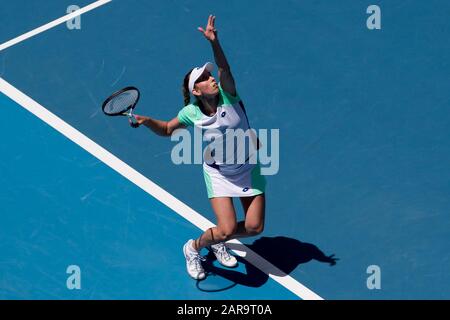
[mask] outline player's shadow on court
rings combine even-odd
[[[327,256],[316,246],[312,244],[302,242],[298,240],[286,237],[279,236],[277,237],[263,237],[258,239],[251,244],[246,246],[273,265],[264,265],[265,273],[246,260],[240,257],[236,257],[241,265],[245,266],[246,273],[223,267],[217,267],[212,264],[215,259],[214,253],[209,252],[206,260],[203,264],[208,276],[218,276],[230,281],[233,285],[206,291],[222,291],[230,288],[238,284],[250,287],[259,287],[266,283],[269,277],[267,273],[279,276],[284,276],[291,273],[299,265],[314,260],[334,266],[338,259],[331,255]],[[243,245],[230,243],[226,245],[231,249],[246,252],[246,256],[253,260],[250,253]],[[202,290],[200,285],[198,289]]]

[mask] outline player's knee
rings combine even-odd
[[[217,240],[224,241],[225,241],[229,239],[236,233],[237,229],[237,224],[234,224],[219,228],[219,239]]]
[[[261,234],[264,230],[264,224],[262,223],[258,224],[248,224],[246,225],[246,229],[247,233],[253,236]]]

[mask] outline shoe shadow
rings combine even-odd
[[[334,266],[339,259],[335,258],[334,255],[327,256],[316,246],[309,243],[305,243],[295,239],[281,236],[276,237],[263,237],[258,239],[251,244],[245,247],[240,244],[228,243],[227,245],[230,249],[240,251],[244,253],[246,257],[259,259],[248,249],[250,249],[269,262],[272,265],[264,264],[265,273],[246,260],[240,257],[236,256],[240,264],[245,267],[245,273],[229,269],[214,266],[213,263],[215,257],[213,253],[209,252],[203,265],[208,277],[215,276],[216,278],[222,278],[227,280],[227,285],[221,288],[214,288],[214,290],[205,290],[198,286],[199,290],[206,291],[221,291],[229,289],[238,284],[250,287],[259,287],[266,283],[269,277],[268,274],[283,276],[290,274],[299,265],[314,260]]]

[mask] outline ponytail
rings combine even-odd
[[[190,102],[189,82],[189,78],[191,73],[193,69],[191,69],[185,76],[183,82],[182,88],[182,92],[184,100],[184,105],[187,106]]]

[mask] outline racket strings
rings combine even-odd
[[[105,113],[110,114],[124,113],[135,104],[139,97],[139,94],[137,90],[128,90],[121,93],[114,97],[109,101],[106,104],[104,108]]]

